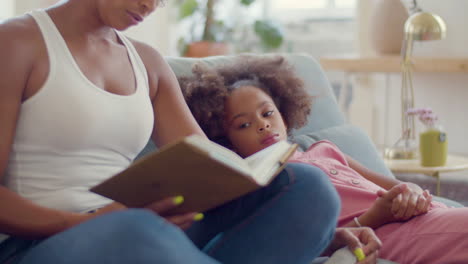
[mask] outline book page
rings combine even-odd
[[[253,172],[247,161],[245,160],[236,153],[218,144],[207,139],[205,139],[197,135],[193,135],[186,138],[187,142],[206,152],[209,156],[234,169],[248,176],[252,176]]]
[[[245,161],[247,161],[250,167],[253,172],[254,178],[259,184],[263,185],[267,183],[274,172],[281,166],[280,161],[281,159],[291,147],[291,144],[286,141],[280,141],[246,158]]]

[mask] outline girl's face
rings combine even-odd
[[[103,23],[118,30],[124,30],[141,22],[150,14],[156,9],[158,5],[161,0],[98,0],[98,11]]]
[[[249,156],[281,140],[287,140],[287,129],[282,117],[271,97],[259,88],[252,86],[243,86],[231,92],[226,102],[225,107],[226,116],[224,125],[227,136],[236,152],[243,157]]]

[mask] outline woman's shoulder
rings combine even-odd
[[[5,74],[8,75],[14,73],[19,79],[22,75],[25,79],[44,48],[44,44],[42,38],[39,28],[30,15],[24,15],[10,19],[9,19],[0,24],[0,38],[2,43],[0,50],[0,58],[2,58],[2,65],[5,67],[0,70],[1,74]]]
[[[36,38],[40,37],[39,29],[33,18],[29,15],[25,14],[20,16],[15,17],[5,20],[0,23],[0,33],[2,42],[8,41],[6,42],[11,41],[18,42],[26,40],[33,40]]]
[[[178,83],[174,73],[170,67],[168,63],[161,53],[155,48],[143,42],[128,38],[131,42],[137,52],[143,63],[146,69],[148,76],[150,87],[150,93],[152,98],[156,93],[158,89],[163,88],[175,88],[179,89]]]
[[[139,56],[140,56],[146,67],[150,66],[150,67],[154,64],[160,63],[165,60],[164,59],[160,52],[157,49],[146,43],[130,38],[127,37],[135,48]]]
[[[2,54],[9,53],[16,54],[19,58],[19,56],[24,57],[24,55],[33,54],[36,52],[38,45],[42,41],[42,37],[39,28],[32,17],[28,15],[24,15],[8,19],[0,23],[0,38],[2,41],[2,50],[0,50]]]

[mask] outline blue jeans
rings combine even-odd
[[[289,164],[283,172],[268,186],[214,210],[207,212],[203,221],[195,224],[186,232],[198,247],[214,258],[225,264],[236,264],[281,263],[296,264],[309,263],[327,247],[333,236],[340,207],[339,198],[334,187],[330,182],[327,175],[317,168],[306,164]]]
[[[46,239],[24,251],[16,262],[22,264],[47,263],[68,263],[72,264],[93,263],[103,264],[108,263],[150,263],[173,264],[184,263],[199,264],[234,263],[238,264],[263,263],[273,264],[278,263],[298,264],[309,263],[326,248],[333,236],[339,211],[339,197],[325,174],[316,167],[303,164],[290,164],[270,185],[206,213],[205,219],[193,225],[187,232],[193,243],[187,237],[184,233],[158,216],[146,210],[134,209],[108,214],[91,220]]]

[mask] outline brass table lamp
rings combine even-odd
[[[404,30],[405,36],[402,45],[401,56],[402,54],[402,65],[401,63],[402,75],[401,106],[401,119],[402,129],[400,139],[391,147],[385,149],[385,158],[390,159],[415,159],[419,156],[418,146],[416,138],[414,116],[406,114],[409,109],[414,108],[414,91],[412,83],[412,66],[411,57],[414,41],[440,40],[444,38],[446,34],[446,26],[444,21],[437,15],[427,12],[418,11],[410,16],[405,23]]]

